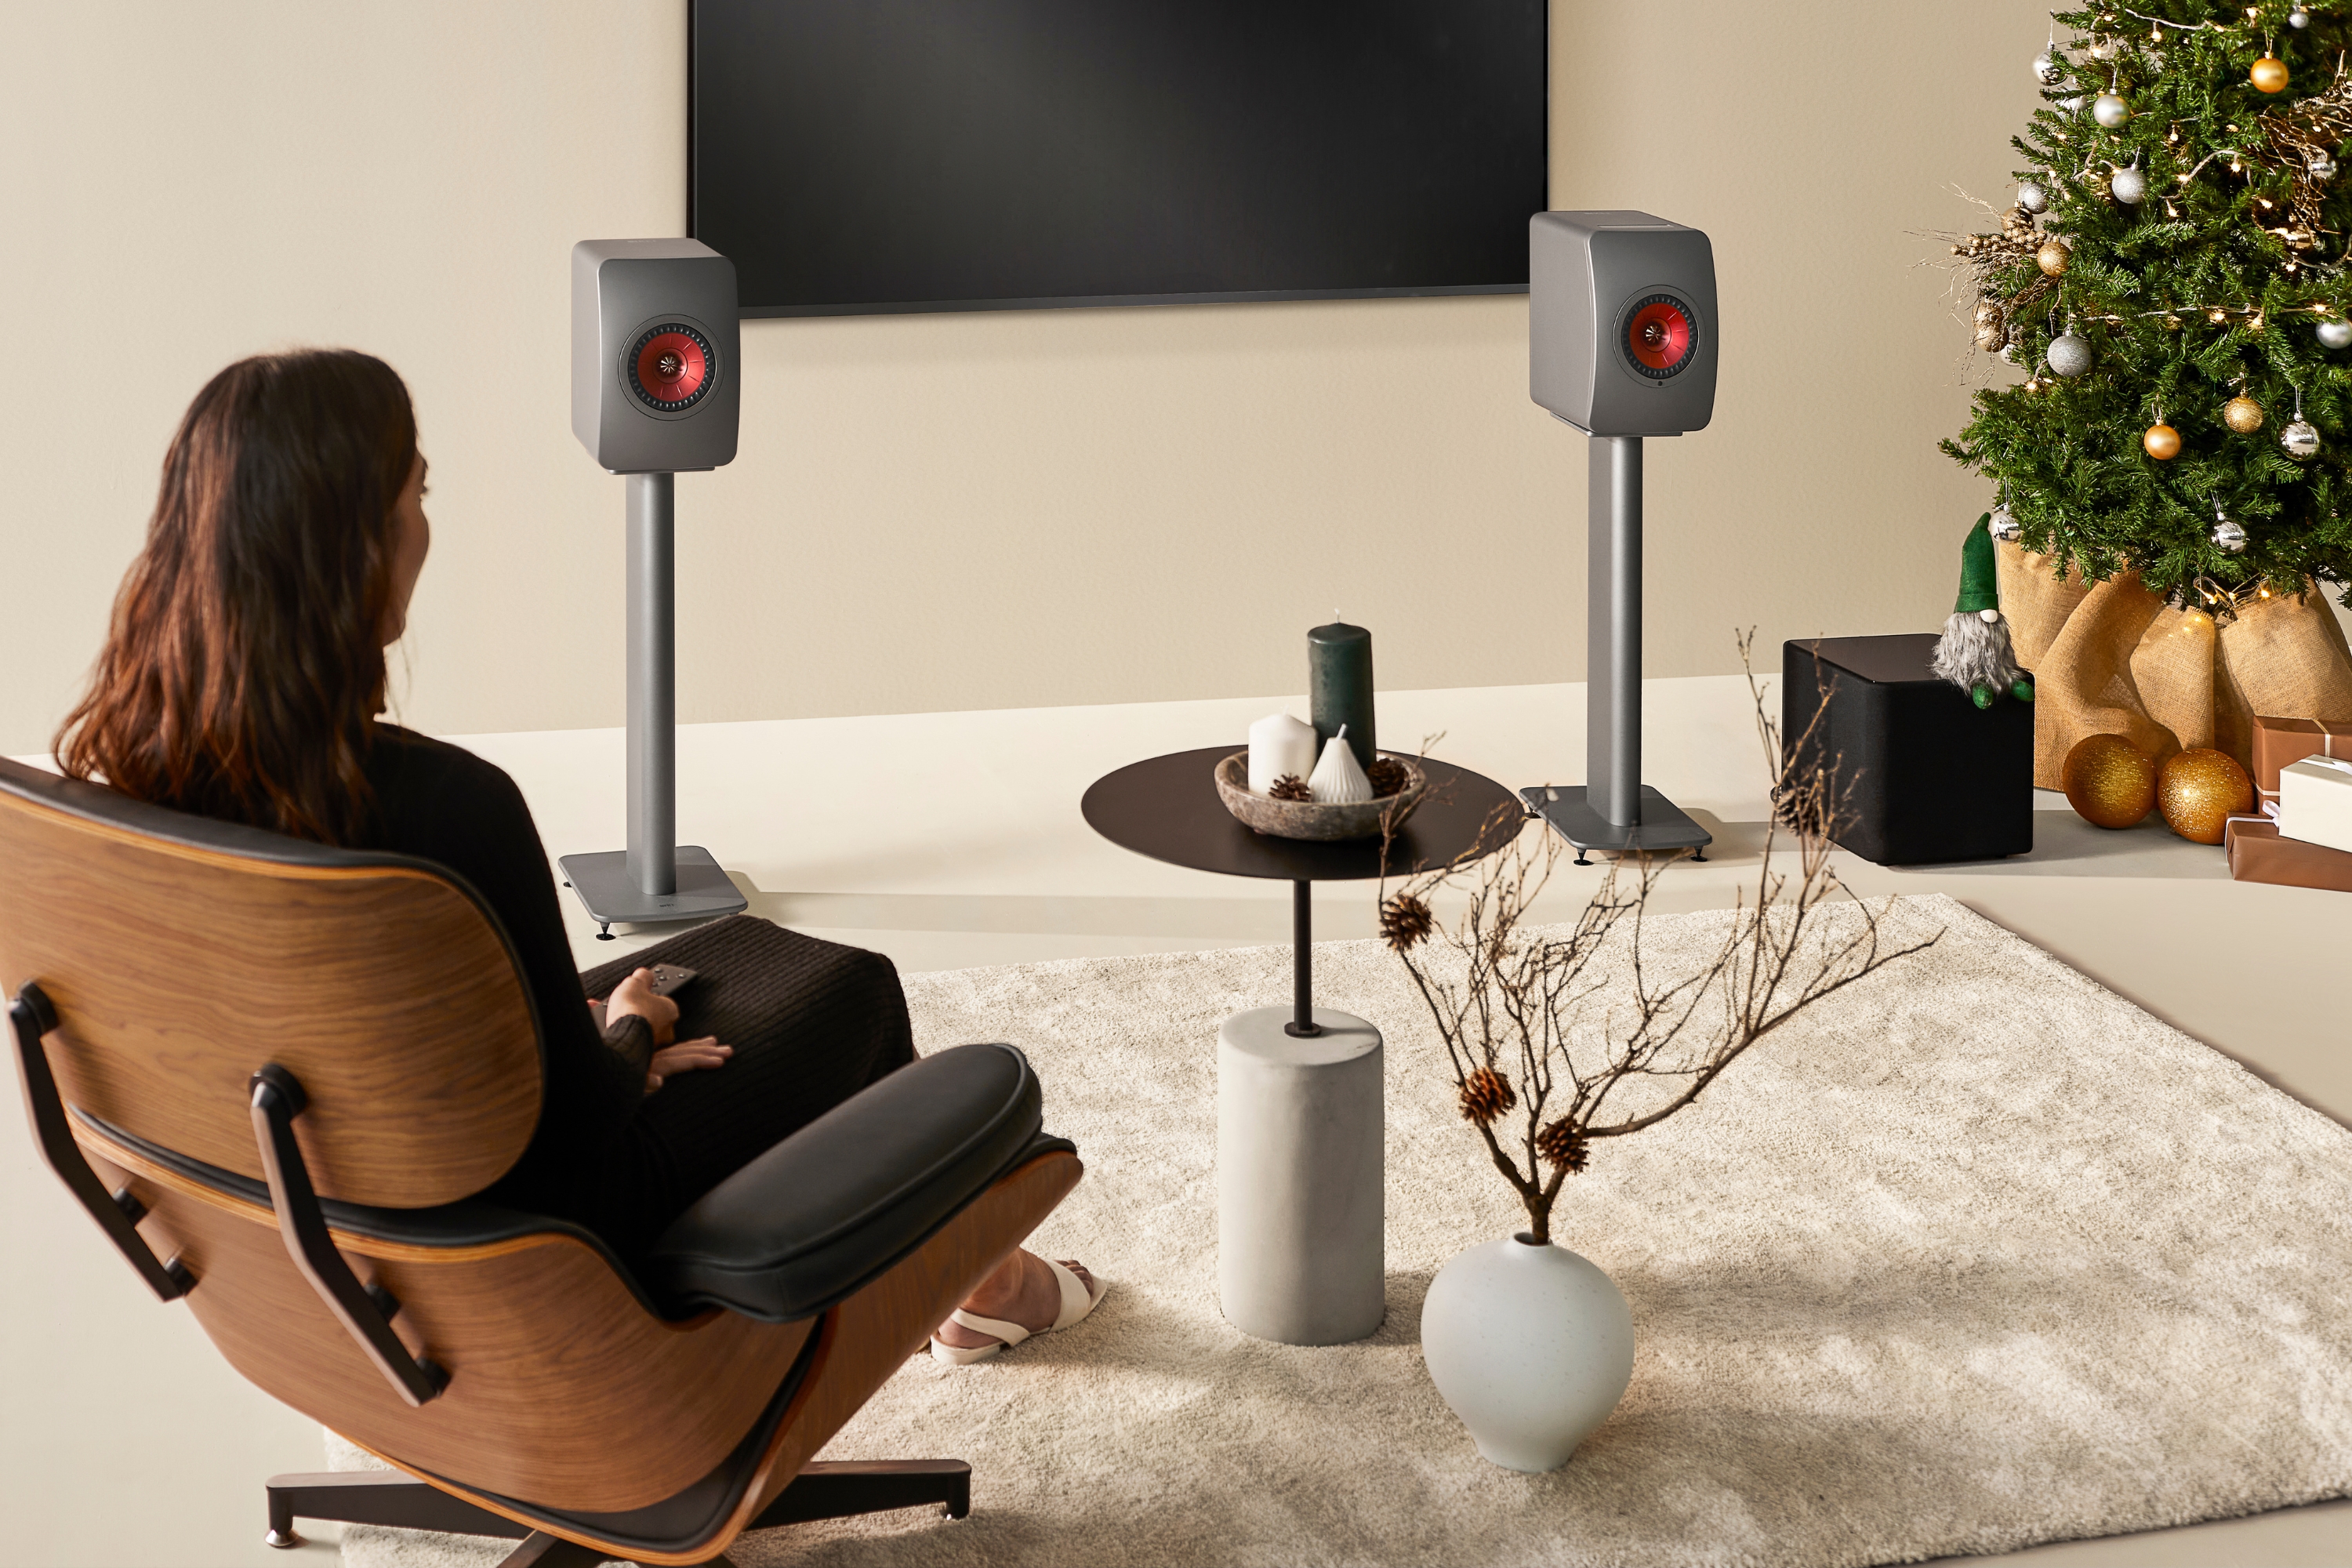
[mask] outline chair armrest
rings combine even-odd
[[[669,1310],[681,1313],[713,1304],[762,1321],[787,1322],[810,1317],[850,1296],[911,1252],[1032,1150],[1041,1135],[1040,1088],[1023,1054],[1009,1045],[967,1045],[919,1059],[860,1092],[757,1157],[700,1199],[657,1237],[640,1271],[648,1290]]]

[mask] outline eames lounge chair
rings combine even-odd
[[[922,1504],[969,1511],[970,1468],[950,1460],[826,1465],[811,1457],[1080,1179],[1073,1145],[1042,1134],[1039,1089],[1021,1053],[1005,1045],[962,1046],[915,1061],[774,1146],[680,1216],[635,1270],[581,1226],[475,1200],[523,1152],[541,1109],[539,1020],[504,932],[475,894],[441,868],[415,858],[332,848],[144,805],[108,790],[0,760],[0,962],[27,1106],[47,1160],[160,1299],[184,1300],[217,1348],[249,1380],[398,1468],[278,1477],[268,1485],[269,1541],[292,1546],[296,1516],[520,1538],[507,1564],[715,1563],[743,1530]]]

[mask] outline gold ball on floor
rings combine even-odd
[[[2072,807],[2085,820],[2106,829],[2128,828],[2143,819],[2156,804],[2158,774],[2154,759],[2122,736],[2102,734],[2086,737],[2070,751],[2062,766],[2062,786]]]
[[[2288,68],[2282,60],[2266,55],[2254,62],[2250,70],[2250,79],[2257,89],[2267,94],[2274,94],[2284,89],[2289,80]]]
[[[2043,244],[2036,253],[2037,265],[2045,275],[2055,277],[2064,274],[2071,260],[2071,253],[2065,245],[2054,238]]]
[[[2158,460],[2168,460],[2179,454],[2181,445],[2180,437],[2176,429],[2167,424],[2159,423],[2149,427],[2144,435],[2143,445],[2149,456]]]
[[[2232,757],[2218,750],[2200,748],[2180,752],[2164,763],[2158,780],[2158,805],[2164,820],[2175,833],[2190,841],[2211,845],[2221,844],[2226,817],[2251,812],[2254,795],[2248,774]]]
[[[2241,395],[2230,399],[2222,410],[2224,421],[2233,432],[2250,435],[2262,428],[2265,416],[2262,405],[2252,397]]]

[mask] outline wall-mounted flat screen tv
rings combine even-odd
[[[735,261],[743,315],[748,317],[1525,291],[1528,216],[1547,206],[1547,0],[694,0],[691,16],[688,231]]]

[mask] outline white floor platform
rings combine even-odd
[[[679,837],[709,847],[762,916],[890,954],[908,972],[1079,956],[1287,942],[1289,889],[1191,872],[1127,854],[1093,836],[1076,809],[1087,783],[1121,763],[1169,751],[1234,742],[1282,698],[696,726],[679,733]],[[19,1116],[0,1117],[0,1564],[271,1564],[290,1568],[332,1559],[331,1531],[295,1554],[261,1546],[261,1478],[321,1463],[317,1427],[242,1384],[210,1350],[186,1313],[155,1304],[37,1160]],[[2352,895],[2230,883],[2219,850],[2182,843],[2153,820],[2121,835],[2090,828],[2045,795],[2032,855],[1993,864],[1892,870],[1838,857],[1857,892],[1943,890],[2032,940],[2333,1116],[2352,1123],[2352,1028],[2340,986],[2352,931]],[[1708,864],[1675,867],[1662,901],[1667,910],[1725,905],[1759,874],[1766,782],[1745,685],[1736,677],[1651,682],[1645,778],[1718,834]],[[1582,777],[1581,686],[1384,693],[1379,715],[1383,743],[1405,751],[1442,731],[1433,752],[1514,786]],[[510,771],[530,802],[550,855],[620,847],[622,735],[602,730],[457,738]],[[2352,1564],[2352,1503],[2341,1502],[2149,1535],[2052,1545],[2017,1558],[2055,1563]],[[1372,934],[1372,885],[1325,885],[1316,898],[1318,936]],[[566,902],[575,952],[584,965],[659,939],[659,928],[625,930],[605,943],[576,904]],[[1564,864],[1548,901],[1565,917],[1601,872]]]

